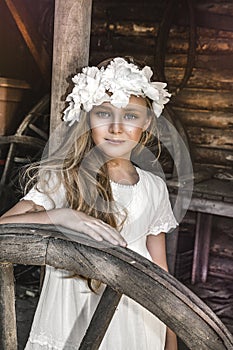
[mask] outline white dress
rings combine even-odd
[[[46,272],[42,290],[38,304],[29,338],[25,350],[77,350],[101,295],[91,292],[84,281],[78,278],[62,278],[71,274],[65,271],[46,266]],[[165,183],[161,178],[150,173],[136,168],[140,178],[136,185],[120,185],[113,182],[111,184],[114,198],[120,206],[127,207],[127,219],[121,232],[128,244],[128,248],[151,260],[149,253],[146,247],[146,235],[151,234],[157,235],[161,232],[167,232],[177,224],[172,211]],[[155,316],[131,299],[123,295],[99,349],[104,350],[164,350],[166,326]],[[32,200],[37,204],[44,206],[47,211],[55,207],[59,208],[67,206],[65,199],[64,188],[60,188],[58,192],[52,196],[53,202],[44,194],[32,189],[23,199]]]

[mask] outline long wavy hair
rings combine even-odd
[[[116,209],[113,198],[106,160],[104,156],[95,145],[92,139],[89,118],[89,113],[82,112],[80,122],[73,125],[66,136],[64,141],[60,148],[45,159],[33,164],[27,169],[25,173],[27,180],[25,191],[26,193],[33,185],[41,192],[45,193],[49,196],[56,192],[62,184],[64,188],[68,207],[85,213],[94,217],[102,220],[112,226],[119,229],[119,220],[116,219]],[[140,140],[137,146],[133,149],[132,158],[136,158],[140,154],[144,147],[149,145],[154,139],[154,136],[157,129],[156,124],[156,119],[152,116],[150,125],[147,130],[143,132]]]
[[[26,193],[33,185],[41,192],[45,193],[52,198],[52,194],[56,192],[62,184],[64,188],[67,202],[67,206],[75,210],[83,212],[94,217],[102,220],[120,231],[125,219],[125,215],[119,221],[119,214],[116,209],[111,187],[106,160],[104,156],[95,145],[91,137],[90,118],[89,114],[83,111],[80,118],[80,122],[72,124],[64,138],[64,142],[55,152],[39,162],[33,164],[27,169],[25,174],[28,180],[25,189]],[[153,142],[156,134],[157,136],[157,124],[150,100],[146,98],[147,106],[147,113],[150,114],[151,122],[147,130],[143,132],[139,142],[132,152],[132,157],[139,155],[143,148]],[[107,61],[102,65],[107,65],[111,59]]]

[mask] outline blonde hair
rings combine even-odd
[[[27,169],[25,174],[28,180],[25,189],[25,193],[34,185],[41,192],[51,195],[62,185],[64,186],[68,205],[71,208],[85,213],[94,217],[102,220],[113,227],[120,229],[121,225],[118,228],[117,220],[115,216],[116,210],[111,188],[106,161],[103,154],[98,149],[93,142],[89,122],[89,113],[83,112],[79,123],[73,125],[62,146],[50,156],[46,159],[32,165]],[[151,123],[148,129],[143,133],[139,142],[131,154],[135,157],[140,154],[143,148],[153,140],[156,128],[156,118],[151,116]],[[56,178],[55,184],[53,180],[53,186],[49,186],[54,175]]]
[[[96,218],[100,219],[120,231],[127,216],[127,213],[121,214],[117,211],[112,193],[109,175],[105,157],[98,149],[92,140],[89,113],[82,111],[79,123],[74,123],[70,129],[61,147],[49,157],[31,165],[26,171],[25,175],[28,180],[25,189],[26,192],[34,185],[38,191],[45,193],[50,196],[58,190],[61,185],[64,187],[67,202],[69,207],[75,210],[83,212]],[[146,97],[147,109],[151,122],[147,130],[143,132],[139,142],[132,152],[132,156],[134,157],[140,154],[144,147],[150,145],[154,140],[156,134],[158,138],[157,123],[157,119],[154,114],[150,100]],[[55,185],[51,187],[50,184],[54,176],[56,177]],[[90,280],[88,280],[89,287],[93,290]]]

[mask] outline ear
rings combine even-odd
[[[146,120],[144,125],[143,126],[142,130],[143,132],[147,130],[151,123],[152,117],[150,116],[148,116]]]

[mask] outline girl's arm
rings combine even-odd
[[[32,201],[28,200],[23,200],[19,202],[12,208],[0,217],[0,224],[11,223],[32,223],[45,224],[60,225],[75,231],[84,233],[96,240],[99,241],[105,240],[115,245],[119,245],[126,246],[126,242],[117,230],[109,225],[100,220],[78,211],[68,208],[54,209],[46,211],[44,207],[37,205]]]
[[[157,235],[148,235],[147,238],[147,248],[149,252],[154,263],[155,263],[162,268],[167,271],[168,271],[167,261],[166,256],[166,249],[165,234],[161,233]],[[167,327],[166,339],[165,350],[176,350],[178,349],[177,344],[177,338],[174,332]]]

